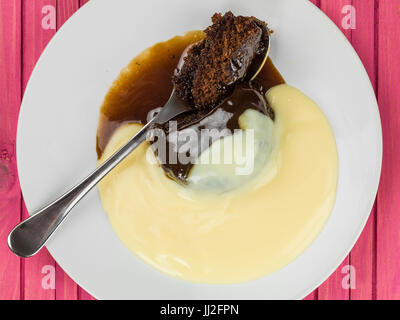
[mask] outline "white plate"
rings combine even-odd
[[[281,270],[256,281],[232,285],[201,285],[175,279],[160,273],[137,258],[120,242],[113,231],[101,206],[98,194],[95,190],[74,210],[47,246],[55,259],[72,278],[90,293],[99,299],[295,299],[304,297],[325,280],[335,269],[351,249],[366,223],[376,194],[380,173],[382,150],[380,118],[374,94],[366,72],[354,50],[334,24],[322,13],[306,0],[204,0],[200,1],[158,0],[137,1],[125,0],[94,0],[77,12],[58,32],[41,57],[32,75],[24,97],[20,115],[17,142],[18,167],[22,190],[29,212],[33,212],[77,182],[96,166],[95,137],[100,105],[112,82],[135,55],[153,44],[189,30],[206,28],[214,12],[232,10],[235,14],[252,15],[267,21],[274,30],[271,57],[288,82],[303,91],[319,104],[332,125],[339,153],[339,176],[337,198],[332,215],[323,231],[313,243],[301,256]]]

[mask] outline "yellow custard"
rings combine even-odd
[[[275,113],[276,147],[267,165],[252,182],[233,192],[216,195],[205,192],[197,192],[179,185],[166,177],[159,166],[145,157],[154,157],[147,143],[141,146],[103,180],[99,185],[101,200],[115,231],[123,243],[140,258],[159,270],[172,276],[186,280],[205,283],[237,283],[256,279],[281,268],[299,256],[311,243],[321,231],[330,215],[335,201],[338,172],[338,160],[335,140],[328,121],[317,105],[297,89],[287,85],[279,85],[269,90],[266,96]],[[127,124],[118,129],[110,139],[99,162],[103,162],[128,140],[142,127],[138,124]]]

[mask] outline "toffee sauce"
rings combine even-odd
[[[115,131],[121,126],[128,123],[135,123],[146,124],[148,120],[148,114],[166,103],[170,96],[173,87],[171,79],[182,54],[186,47],[204,38],[204,33],[200,31],[191,31],[182,36],[177,36],[167,41],[159,43],[145,50],[135,58],[131,62],[120,74],[114,82],[106,96],[100,111],[99,123],[97,133],[97,153],[100,158],[109,140]],[[207,121],[207,117],[211,117],[219,111],[231,113],[232,117],[219,125],[219,129],[224,126],[232,131],[239,128],[238,119],[245,110],[250,108],[255,109],[273,118],[273,111],[265,99],[265,93],[274,86],[285,83],[285,81],[269,57],[263,68],[257,77],[250,84],[244,83],[236,87],[233,93],[218,106],[202,114],[191,114],[182,116],[177,119],[178,131],[194,125],[197,129],[214,129],[207,126],[207,122],[214,123],[216,121]],[[162,166],[167,176],[179,182],[184,183],[193,165],[191,161],[185,164],[180,163],[174,164],[169,164],[167,155],[163,162]],[[168,126],[157,126],[163,130],[168,136]],[[214,141],[210,141],[207,147]]]

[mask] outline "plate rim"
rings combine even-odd
[[[383,144],[382,125],[379,107],[374,89],[365,67],[356,51],[350,42],[332,20],[320,9],[308,0],[301,0],[307,5],[320,15],[335,29],[335,33],[339,33],[346,44],[351,50],[356,59],[357,63],[361,65],[363,70],[363,78],[367,79],[369,84],[368,90],[372,97],[376,115],[375,119],[376,125],[378,160],[377,174],[375,178],[374,197],[369,200],[368,206],[370,213],[363,219],[361,228],[351,244],[341,257],[336,259],[338,262],[325,275],[322,280],[316,281],[312,288],[304,291],[298,299],[302,299],[319,287],[338,267],[351,251],[358,240],[370,216],[376,197],[379,188],[379,184],[382,171],[383,151]],[[41,54],[35,65],[25,88],[29,88],[35,77],[36,72],[50,47],[63,35],[62,30],[67,26],[75,22],[76,17],[82,14],[82,12],[88,10],[98,2],[96,1],[90,1],[83,6],[70,17],[51,39]],[[21,117],[24,109],[25,93],[22,98],[18,118],[16,140],[16,164],[19,177],[22,170],[20,164],[21,130]],[[54,258],[53,249],[46,247],[56,263],[60,265],[63,269],[77,284],[91,295],[97,299],[102,299],[84,285],[80,284],[76,279],[75,273],[71,275],[70,271],[63,268],[61,264]],[[25,192],[20,181],[22,197],[24,197]]]

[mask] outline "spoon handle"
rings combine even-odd
[[[16,226],[9,235],[8,240],[8,244],[10,248],[16,255],[26,258],[35,255],[45,244],[74,206],[115,167],[143,142],[146,140],[146,133],[149,126],[156,119],[153,119],[145,126],[124,146],[119,150],[79,184],[50,204]]]

